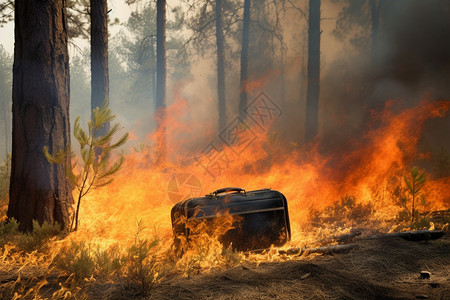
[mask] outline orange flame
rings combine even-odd
[[[416,148],[424,122],[430,118],[443,117],[450,108],[450,101],[424,101],[418,105],[396,114],[391,110],[389,102],[383,112],[373,116],[382,124],[367,133],[362,139],[349,142],[352,146],[350,150],[341,148],[331,155],[325,156],[319,153],[317,144],[300,147],[278,141],[271,130],[263,131],[254,126],[240,124],[235,130],[244,132],[247,139],[229,146],[215,139],[210,124],[195,124],[188,103],[178,94],[178,99],[167,110],[166,130],[168,149],[168,157],[164,164],[155,165],[155,149],[150,144],[128,152],[124,166],[112,184],[95,191],[84,199],[81,208],[79,230],[69,235],[67,239],[54,244],[55,253],[71,240],[86,241],[104,249],[114,246],[124,249],[132,243],[136,233],[136,224],[140,220],[150,228],[149,233],[162,237],[162,252],[169,250],[172,245],[172,234],[170,212],[174,204],[172,194],[189,195],[186,190],[193,189],[207,193],[226,186],[237,186],[250,190],[264,188],[273,188],[283,193],[287,197],[293,239],[288,246],[297,246],[331,233],[334,228],[323,228],[314,232],[308,230],[312,211],[323,211],[334,203],[348,200],[373,210],[370,218],[383,222],[394,218],[401,209],[396,189],[403,185],[403,175],[407,175],[411,164],[418,156]],[[177,264],[180,269],[190,270],[194,261],[201,269],[229,264],[217,255],[222,251],[217,235],[230,228],[232,221],[227,219],[217,230],[215,237],[199,236],[196,241],[197,248],[189,251]],[[428,210],[448,209],[450,205],[450,177],[434,179],[428,177],[424,190],[429,203]],[[6,247],[0,259],[11,264],[23,263],[23,257],[10,255],[11,248]],[[275,252],[270,250],[264,258],[247,257],[247,259],[275,259]],[[42,257],[35,253],[27,259],[37,265]],[[147,138],[153,143],[162,132],[156,132]],[[209,128],[206,133],[206,141],[200,128]],[[187,181],[194,176],[198,181]],[[241,259],[241,254],[236,254],[236,259]]]
[[[219,150],[215,149],[198,155],[186,145],[191,141],[198,145],[198,138],[190,125],[177,122],[190,112],[186,101],[180,97],[168,110],[167,128],[169,159],[164,165],[152,165],[153,152],[151,148],[127,154],[125,166],[113,184],[95,192],[86,198],[82,208],[81,230],[73,235],[108,244],[129,240],[134,234],[136,221],[142,219],[145,224],[156,226],[159,233],[170,239],[171,235],[170,209],[173,205],[168,195],[168,183],[176,173],[189,173],[199,178],[204,192],[212,191],[223,186],[240,186],[249,190],[269,187],[281,191],[288,199],[294,242],[300,242],[305,237],[299,234],[308,220],[310,210],[323,208],[348,195],[353,196],[358,203],[372,203],[376,212],[376,218],[392,219],[399,210],[393,191],[401,180],[395,180],[408,172],[409,165],[417,156],[416,147],[424,122],[430,118],[444,116],[450,106],[450,101],[424,101],[419,105],[395,115],[388,106],[378,117],[383,125],[366,134],[362,140],[353,142],[357,147],[325,157],[319,154],[316,147],[303,148],[295,147],[286,150],[286,145],[270,141],[265,134],[256,134],[251,144],[239,144]],[[438,180],[427,180],[426,190],[431,202],[430,209],[443,209],[449,207],[449,177]],[[179,138],[184,132],[189,134]]]

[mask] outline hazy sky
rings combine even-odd
[[[110,15],[111,19],[119,18],[120,22],[125,22],[128,18],[131,11],[130,6],[126,5],[124,0],[109,0],[108,3],[109,9],[111,9]],[[14,48],[14,24],[15,23],[11,22],[0,28],[0,44],[11,54],[13,54]],[[77,39],[76,44],[82,48],[89,46],[87,40]],[[112,26],[110,29],[112,35],[115,35],[120,28],[119,26]],[[73,49],[69,49],[70,52]]]

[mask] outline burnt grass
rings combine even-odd
[[[138,287],[131,286],[119,278],[115,280],[97,280],[87,281],[70,289],[77,292],[69,299],[246,299],[450,299],[450,237],[448,233],[440,239],[424,242],[407,241],[397,237],[384,237],[368,238],[360,237],[354,242],[359,246],[349,252],[330,255],[312,255],[300,258],[292,256],[285,256],[285,261],[254,263],[244,261],[236,267],[209,271],[185,277],[175,274],[169,275],[160,283],[154,285],[148,295],[143,295]],[[26,276],[22,276],[20,285],[14,288],[24,294],[45,277],[46,284],[40,289],[40,299],[63,299],[54,295],[61,287],[60,283],[66,281],[66,277],[36,269]],[[0,281],[4,288],[0,288],[0,299],[12,299],[14,292],[9,292],[16,277],[0,272]],[[420,271],[427,271],[431,273],[430,279],[420,279]]]
[[[197,274],[185,279],[175,276],[155,285],[148,296],[139,295],[135,290],[116,284],[102,284],[98,282],[87,287],[86,292],[89,299],[285,299],[450,299],[450,238],[448,234],[441,239],[425,242],[410,242],[397,237],[368,239],[361,239],[355,242],[360,246],[348,253],[305,257],[300,260],[289,260],[288,256],[284,262],[265,262],[258,265],[244,262],[239,266],[228,269],[211,271],[205,274]],[[431,271],[430,279],[420,279],[420,271]]]

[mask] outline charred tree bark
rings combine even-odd
[[[372,40],[371,47],[371,61],[373,65],[375,65],[376,53],[378,45],[378,37],[380,18],[380,2],[377,0],[369,0],[370,10],[371,14],[372,30],[371,36]]]
[[[91,10],[90,14],[91,20],[91,113],[96,107],[101,107],[105,99],[109,99],[109,81],[108,58],[108,27],[107,4],[107,0],[91,0],[90,3]],[[109,122],[97,132],[97,136],[103,136],[109,129]]]
[[[245,108],[247,107],[247,92],[246,87],[248,79],[248,58],[249,36],[250,18],[251,0],[245,0],[244,3],[243,29],[242,38],[241,62],[240,81],[240,94],[239,111],[239,115],[244,121],[246,118]]]
[[[312,141],[317,136],[318,130],[318,113],[319,103],[320,81],[320,7],[321,5],[320,0],[309,0],[309,17],[308,40],[308,81],[307,88],[306,111],[305,138],[306,142]]]
[[[218,125],[219,132],[221,132],[225,129],[226,125],[226,109],[225,86],[225,69],[224,46],[224,39],[222,25],[222,0],[217,0],[215,6],[216,35],[217,57],[217,65],[218,105],[219,124]]]
[[[64,166],[49,163],[44,155],[43,147],[48,145],[50,153],[56,153],[62,149],[70,149],[69,96],[69,66],[67,42],[65,0],[38,1],[24,0],[16,0],[15,5],[15,40],[13,74],[13,118],[12,163],[9,206],[7,216],[19,220],[21,230],[32,230],[32,219],[41,223],[45,221],[49,223],[57,222],[66,230],[70,224],[69,213],[73,202],[71,185],[65,175]],[[68,153],[65,162],[67,166],[71,161]]]
[[[156,99],[156,114],[158,134],[156,144],[157,142],[157,155],[156,162],[160,163],[165,160],[166,150],[166,84],[166,0],[157,0],[157,76]]]

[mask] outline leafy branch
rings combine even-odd
[[[80,145],[81,163],[78,169],[78,158],[66,170],[66,175],[78,191],[78,196],[75,214],[72,220],[71,227],[71,231],[76,231],[78,228],[81,199],[94,189],[102,187],[112,182],[116,173],[122,166],[124,159],[123,154],[114,162],[111,161],[111,155],[112,151],[123,145],[128,140],[128,133],[126,133],[115,142],[111,142],[119,129],[120,124],[116,123],[109,129],[105,126],[115,119],[115,115],[113,115],[106,99],[100,108],[95,108],[92,113],[92,120],[88,122],[88,130],[87,132],[82,129],[80,123],[80,116],[75,120],[74,129],[74,135]],[[44,153],[48,161],[52,163],[64,165],[65,158],[68,153],[64,151],[60,151],[55,155],[49,154],[48,147],[44,147]],[[105,135],[99,135],[99,132],[106,129]],[[81,170],[76,173],[76,169]]]
[[[411,223],[413,223],[415,218],[417,214],[416,209],[416,199],[420,196],[420,197],[424,203],[424,196],[419,194],[424,185],[426,180],[425,173],[423,172],[419,172],[419,170],[416,166],[411,169],[411,180],[410,180],[405,176],[404,175],[404,180],[408,191],[411,196]],[[403,201],[406,208],[406,197]]]

